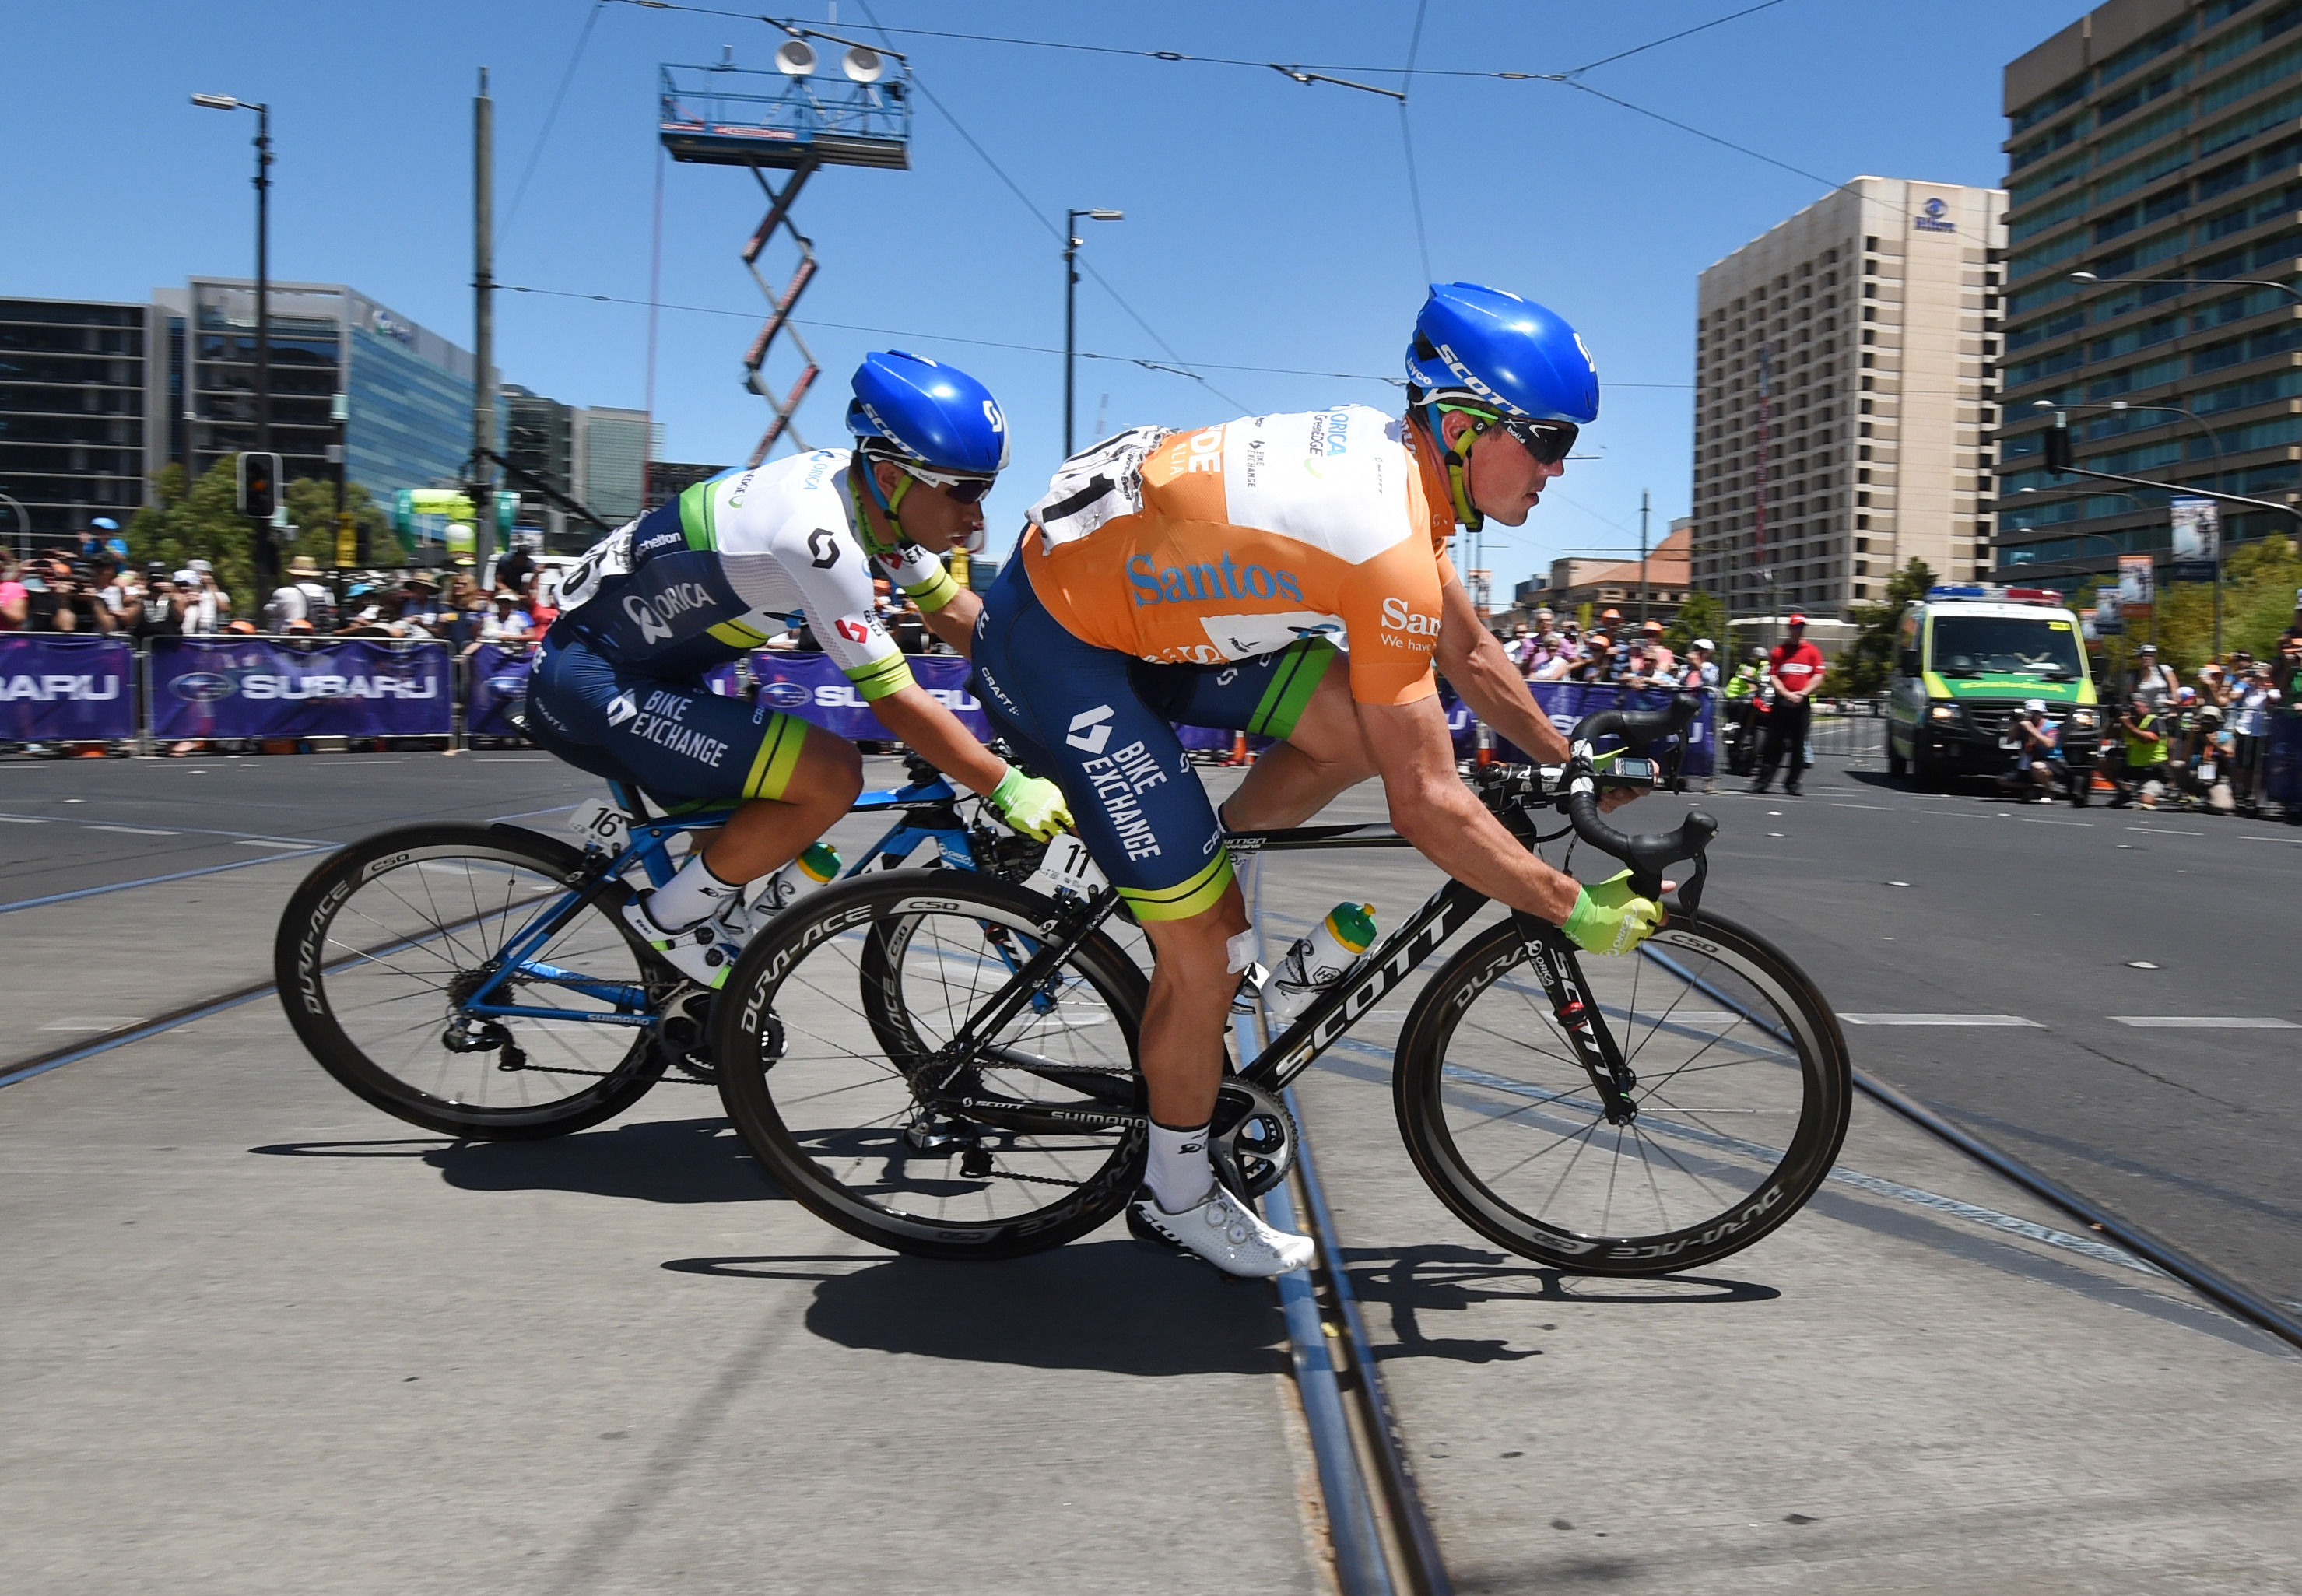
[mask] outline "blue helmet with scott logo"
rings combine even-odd
[[[957,368],[901,351],[869,353],[851,381],[854,398],[847,411],[847,425],[864,451],[935,472],[988,477],[1006,467],[1010,455],[1004,416],[986,387]]]
[[[1547,307],[1505,292],[1471,283],[1432,284],[1406,355],[1407,380],[1427,400],[1462,400],[1507,417],[1588,425],[1599,412],[1599,387],[1594,364],[1572,326]]]

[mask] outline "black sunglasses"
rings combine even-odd
[[[995,484],[996,478],[981,477],[948,478],[919,471],[909,473],[916,480],[937,489],[954,502],[964,505],[973,505],[980,502]]]
[[[1569,423],[1521,420],[1498,417],[1497,424],[1536,460],[1546,465],[1557,464],[1567,458],[1579,436],[1579,426]]]

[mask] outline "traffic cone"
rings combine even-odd
[[[2113,782],[2098,769],[2092,772],[2090,793],[2114,793],[2118,790],[2115,783]]]
[[[1253,762],[1253,756],[1248,748],[1246,733],[1242,730],[1236,733],[1234,745],[1228,764],[1236,767],[1250,766]]]

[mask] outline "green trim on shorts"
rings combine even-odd
[[[1324,638],[1306,638],[1281,651],[1273,671],[1273,678],[1248,722],[1246,731],[1282,740],[1290,735],[1339,651]]]
[[[841,668],[867,705],[915,685],[905,655],[895,653],[865,665]]]
[[[764,735],[743,788],[744,797],[782,800],[795,772],[811,725],[794,716],[777,711],[769,718]]]
[[[707,629],[707,634],[731,646],[747,649],[758,648],[768,641],[768,635],[741,621],[729,620],[715,624]]]
[[[1233,880],[1233,870],[1228,849],[1221,850],[1209,864],[1183,883],[1171,887],[1150,889],[1121,886],[1117,890],[1138,921],[1167,921],[1189,919],[1214,907]]]
[[[690,550],[708,551],[716,549],[716,510],[713,483],[693,483],[680,493],[678,503],[684,535]]]

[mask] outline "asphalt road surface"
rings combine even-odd
[[[273,1004],[260,1000],[0,1091],[1,1486],[12,1498],[11,1583],[27,1591],[660,1592],[1328,1590],[1315,1486],[1271,1295],[1141,1249],[1116,1226],[1059,1252],[996,1266],[891,1260],[820,1225],[760,1181],[704,1088],[668,1082],[618,1121],[549,1145],[480,1147],[424,1135],[354,1101],[304,1058]],[[1838,1178],[1777,1235],[1694,1279],[1577,1281],[1480,1245],[1422,1189],[1390,1125],[1388,1053],[1413,988],[1399,990],[1299,1087],[1346,1250],[1458,1590],[2302,1590],[2291,1437],[2302,1419],[2302,1362],[1890,1116],[1859,1103]],[[2288,955],[2297,834],[2280,827],[1914,794],[1828,765],[1798,801],[1720,795],[1712,905],[1778,941],[1846,1014],[1856,1061],[2162,1236],[2291,1300],[2297,1289],[2294,1049]],[[323,846],[404,819],[519,815],[544,828],[597,785],[535,755],[0,764],[0,989],[10,1057],[265,977],[277,909]],[[1347,895],[1395,924],[1438,878],[1408,852],[1268,861],[1262,915],[1284,936]],[[1379,819],[1380,794],[1359,788],[1332,818]],[[2135,1019],[2247,1020],[2240,1029],[2126,1025]],[[1685,801],[1654,798],[1639,828],[1668,824]]]

